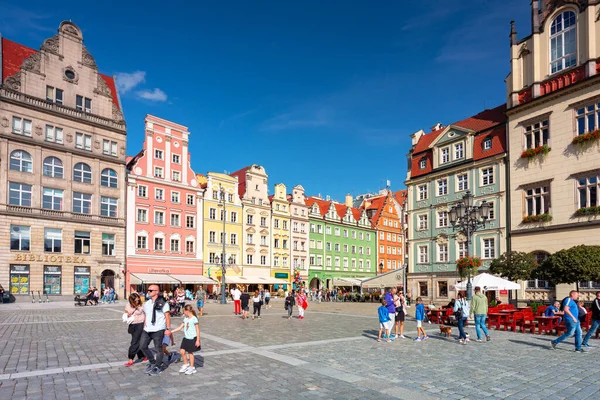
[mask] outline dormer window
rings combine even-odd
[[[574,11],[565,11],[557,16],[552,22],[550,32],[550,49],[551,73],[553,74],[569,67],[576,65],[577,61],[577,39],[576,16]]]
[[[483,148],[484,150],[488,150],[492,148],[492,139],[490,138],[483,140]]]
[[[441,149],[441,162],[442,164],[447,163],[450,161],[450,157],[449,148],[446,147],[446,148]]]
[[[419,163],[420,169],[425,169],[426,167],[426,159],[424,158],[422,159],[421,159]]]

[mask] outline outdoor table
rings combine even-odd
[[[433,309],[431,310],[430,311],[430,321],[433,323],[435,323],[439,324],[441,320],[441,318],[444,312],[444,310],[438,309]]]
[[[558,326],[558,320],[562,317],[558,316],[536,316],[534,319],[538,321],[538,330],[540,334],[543,332],[549,333]]]
[[[499,313],[510,314],[518,312],[518,310],[516,310],[512,309],[512,310],[507,309],[505,310],[500,310]]]
[[[510,315],[510,313],[505,313],[500,312],[496,313],[488,313],[488,317],[490,317],[490,325],[495,322],[496,330],[500,330],[500,325],[504,323]]]

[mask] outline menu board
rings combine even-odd
[[[44,294],[61,294],[61,268],[57,266],[44,266]]]
[[[11,265],[10,274],[10,293],[14,295],[19,294],[29,294],[29,266],[25,265]]]

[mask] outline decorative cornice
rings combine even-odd
[[[98,68],[94,58],[89,52],[86,47],[87,46],[82,46],[82,64],[96,70],[98,70]]]
[[[17,73],[13,75],[6,78],[4,84],[7,88],[14,91],[19,92],[21,91],[21,72],[17,72]]]
[[[40,50],[59,55],[59,35],[57,34],[45,40],[40,48]]]
[[[97,86],[94,90],[94,93],[109,97],[112,99],[112,94],[110,89],[100,74],[97,74]]]
[[[41,74],[41,54],[38,52],[36,52],[23,61],[22,67],[24,70],[36,73]]]

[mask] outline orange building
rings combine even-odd
[[[378,195],[369,196],[365,196],[360,207],[365,210],[373,228],[376,230],[377,240],[377,270],[378,274],[386,273],[398,269],[402,268],[405,262],[404,258],[405,252],[405,242],[403,218],[404,212],[402,206],[393,192],[387,190],[383,193]]]

